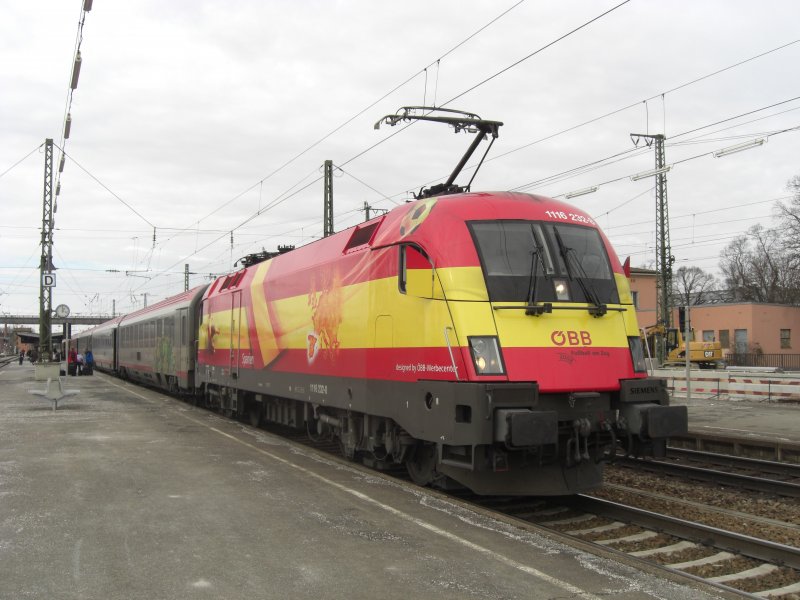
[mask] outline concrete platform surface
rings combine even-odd
[[[101,375],[67,379],[67,388],[80,388],[53,413],[50,403],[27,392],[43,384],[34,381],[33,366],[12,364],[0,371],[0,600],[41,599],[226,599],[413,598],[482,599],[615,598],[702,599],[720,597],[616,561],[575,549],[535,531],[527,531],[466,508],[439,495],[397,483],[157,393]]]
[[[677,393],[672,396],[671,403],[675,405],[687,405],[689,414],[689,428],[691,432],[788,442],[800,444],[800,403],[784,403],[766,400],[745,400],[694,395],[687,400],[685,394]]]

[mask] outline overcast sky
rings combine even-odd
[[[800,33],[800,4],[795,0],[632,0],[624,4],[607,0],[466,2],[462,0],[383,2],[354,0],[96,1],[85,17],[81,43],[82,67],[70,109],[72,123],[55,219],[54,262],[58,270],[52,305],[65,303],[77,314],[122,312],[182,291],[184,263],[190,264],[192,286],[227,271],[245,254],[286,244],[303,245],[321,236],[323,207],[322,163],[328,158],[341,167],[334,182],[335,226],[337,231],[363,220],[363,204],[389,209],[410,198],[410,191],[446,178],[472,138],[431,122],[374,131],[374,122],[402,106],[437,103],[505,122],[499,136],[472,190],[521,190],[555,197],[596,185],[598,192],[569,200],[597,218],[623,260],[630,255],[634,266],[653,266],[655,238],[654,178],[632,182],[627,176],[654,168],[653,149],[633,150],[630,133],[666,134],[671,239],[676,266],[697,266],[717,275],[720,249],[755,223],[772,226],[775,200],[787,197],[786,182],[800,171],[800,131],[783,131],[800,127]],[[45,138],[63,144],[63,126],[83,0],[0,0],[0,206],[0,313],[37,314]],[[716,159],[712,151],[769,136],[761,147]],[[587,172],[551,177],[617,155],[621,156]],[[612,11],[559,41],[555,41],[606,12]]]

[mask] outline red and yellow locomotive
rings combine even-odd
[[[589,489],[601,484],[602,464],[622,443],[631,452],[661,451],[666,437],[687,430],[686,407],[670,407],[663,380],[648,379],[627,277],[607,240],[589,216],[571,206],[543,197],[511,193],[473,193],[418,200],[365,223],[219,279],[210,285],[202,298],[195,384],[210,405],[249,416],[254,423],[267,420],[336,436],[347,456],[359,457],[376,466],[405,462],[416,482],[436,484],[452,479],[483,494],[565,494]]]
[[[452,182],[483,137],[496,136],[501,123],[453,110],[408,107],[382,120],[391,125],[414,119],[442,122],[478,135],[448,180],[421,193],[419,199],[372,220],[256,264],[82,334],[82,345],[100,344],[98,367],[192,396],[209,406],[257,423],[269,421],[336,437],[345,454],[379,468],[404,463],[417,483],[439,485],[455,482],[481,494],[563,495],[592,489],[602,482],[602,465],[621,448],[633,453],[663,454],[666,437],[687,432],[687,408],[669,406],[665,381],[648,377],[627,277],[607,239],[585,212],[548,198],[518,193],[466,193]]]

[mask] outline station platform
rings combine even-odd
[[[687,399],[685,382],[680,386],[671,387],[671,405],[687,405],[689,417],[689,435],[671,439],[669,444],[688,448],[761,459],[800,463],[800,401],[791,398],[764,394],[731,394],[721,393],[717,390],[698,390],[703,384],[695,380],[692,385],[692,391]]]
[[[785,442],[800,445],[800,403],[790,403],[772,402],[765,400],[746,400],[692,395],[687,401],[685,393],[674,393],[670,404],[677,405],[687,405],[689,414],[689,429],[693,432],[753,438]]]
[[[136,387],[103,374],[65,378],[65,388],[81,392],[62,401],[54,412],[48,400],[28,393],[45,385],[34,380],[34,367],[15,363],[0,370],[0,599],[45,598],[72,599],[140,599],[382,598],[486,599],[613,598],[705,599],[727,597],[702,586],[646,570],[634,561],[571,546],[533,526],[519,527],[439,494],[397,482],[359,466],[324,455],[145,388]]]

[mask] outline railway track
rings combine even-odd
[[[553,531],[607,551],[615,551],[662,568],[704,581],[727,592],[733,592],[747,597],[795,600],[800,596],[800,552],[797,548],[626,505],[586,495],[579,495],[566,499],[554,500],[515,498],[500,498],[478,501],[479,505]]]
[[[784,463],[680,449],[671,449],[666,459],[650,460],[627,457],[621,457],[615,462],[619,466],[697,481],[791,498],[800,498],[800,464]],[[719,470],[720,466],[733,470]]]
[[[773,475],[777,478],[786,480],[793,479],[800,480],[800,464],[792,462],[767,460],[714,452],[675,447],[669,446],[667,450],[667,460],[689,463],[711,464],[737,470],[752,471]]]
[[[761,598],[796,598],[800,591],[800,552],[797,548],[626,505],[585,495],[578,495],[554,506],[545,506],[518,516],[571,537],[626,553],[631,556],[656,563],[666,568],[680,571],[694,577],[699,577],[713,584]]]
[[[727,592],[755,598],[775,598],[796,600],[800,595],[800,549],[795,547],[619,503],[587,495],[580,495],[568,498],[482,497],[467,492],[447,494],[455,499],[507,517],[513,517],[607,551],[621,552],[638,560],[694,578],[705,581]],[[290,433],[284,428],[267,427],[269,431],[287,436],[293,441],[327,453],[338,454],[336,445],[322,440],[311,442],[302,433]],[[394,468],[384,475],[410,483],[408,476]]]

